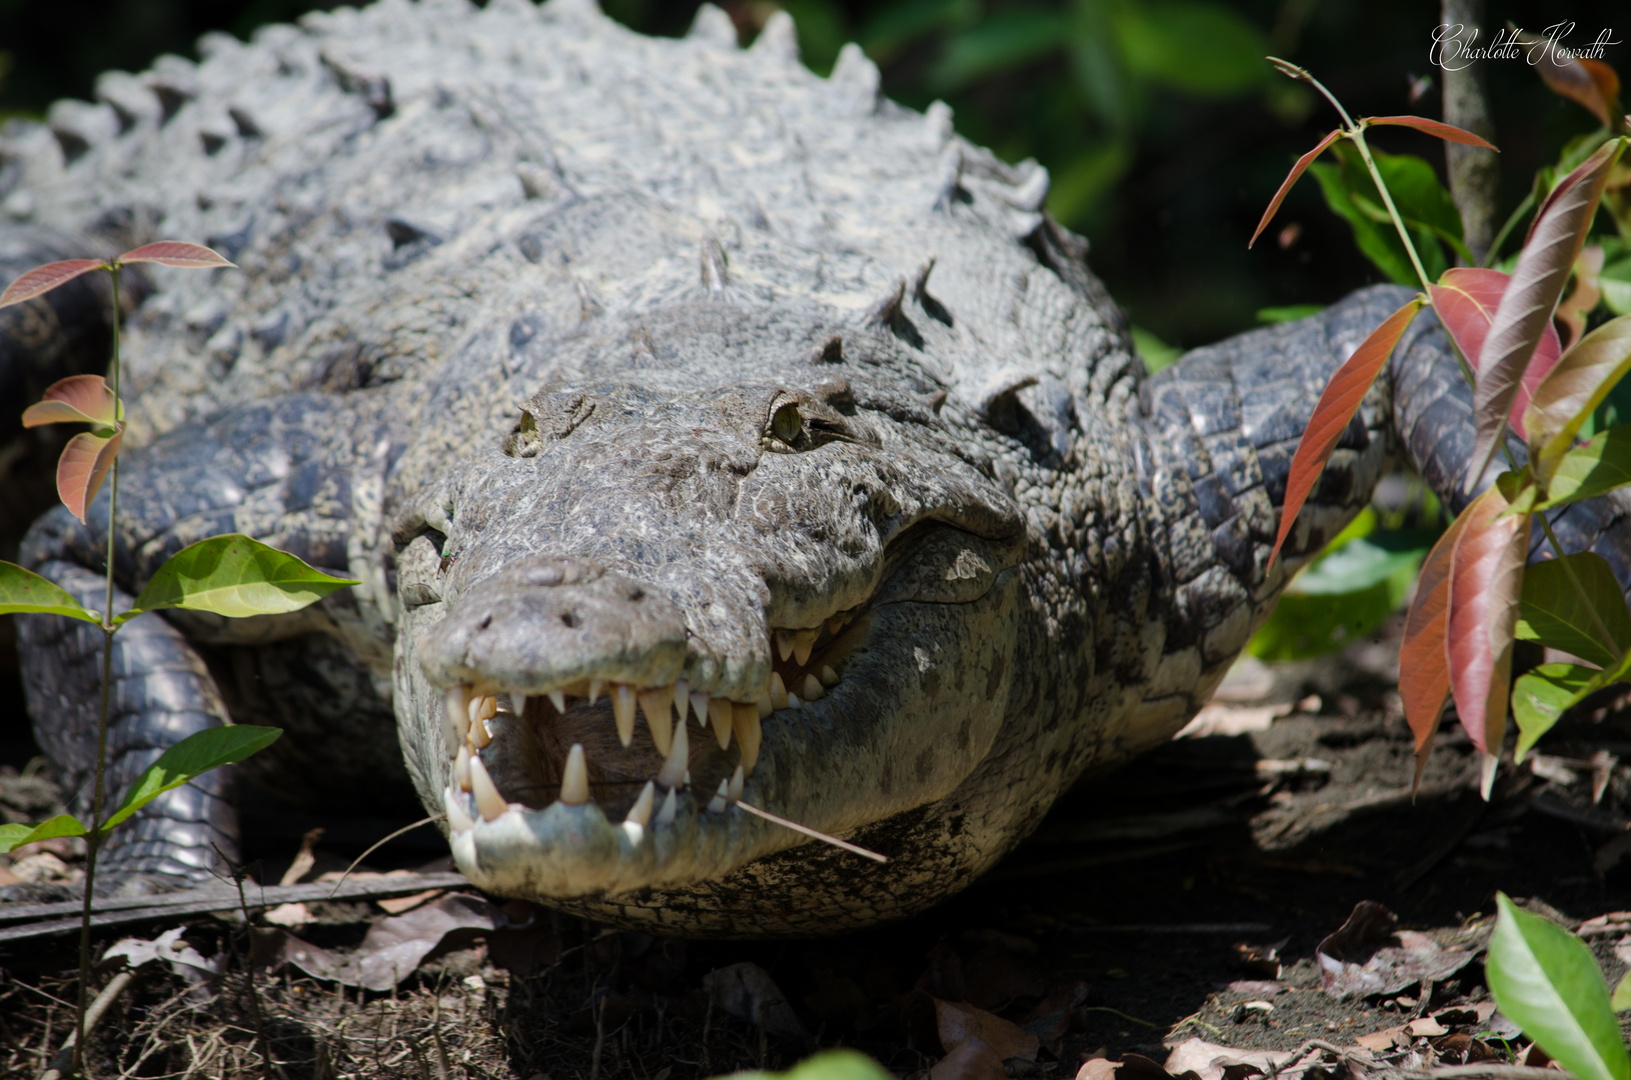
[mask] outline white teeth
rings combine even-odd
[[[670,787],[657,814],[656,823],[660,826],[666,826],[672,824],[675,818],[677,810],[676,795],[676,789]]]
[[[484,749],[492,742],[491,732],[485,718],[478,718],[472,722],[469,734],[469,743],[477,749]],[[497,716],[496,711],[488,715]]]
[[[471,790],[470,751],[468,745],[461,745],[455,759],[454,768],[455,779],[460,789],[467,792]]]
[[[674,683],[673,692],[674,707],[677,715],[677,723],[681,725],[686,723],[690,699],[688,681],[681,678]]]
[[[732,737],[733,723],[733,703],[725,698],[713,698],[709,704],[710,717],[715,736],[722,750],[728,748]]]
[[[485,695],[471,698],[469,708],[469,716],[472,723],[492,717],[497,714],[497,698],[493,695]]]
[[[768,686],[767,686],[755,703],[760,718],[762,719],[770,715],[774,710]]]
[[[505,812],[507,805],[491,779],[479,755],[470,757],[470,772],[473,792],[478,810],[485,821],[492,821]]]
[[[727,808],[726,797],[728,789],[728,782],[722,778],[717,792],[711,799],[706,808],[707,812],[715,814],[721,813]]]
[[[549,692],[548,697],[558,712],[563,714],[566,710],[566,701],[564,692],[560,689],[556,689]]]
[[[787,661],[792,656],[794,645],[794,633],[787,630],[775,630],[775,644],[778,654],[783,661]]]
[[[582,805],[590,801],[589,782],[584,751],[582,744],[573,744],[567,757],[560,794],[560,801],[568,805]]]
[[[834,669],[827,665],[823,665],[819,674],[820,680],[825,687],[830,688],[838,684],[840,679]]]
[[[636,699],[634,687],[624,684],[613,684],[611,694],[615,723],[621,743],[626,748],[631,745],[634,732]]]
[[[807,663],[814,645],[819,634],[819,629],[803,629],[797,631],[795,636],[794,653],[795,662],[801,666]]]
[[[772,673],[770,681],[770,691],[771,703],[774,710],[780,710],[788,707],[788,693],[784,681],[779,673]]]
[[[788,695],[788,708],[797,709],[801,707],[801,702],[797,695],[790,692]]]
[[[748,771],[752,770],[756,762],[762,738],[762,729],[756,704],[737,704],[733,710],[733,727],[740,746],[741,763]]]
[[[813,674],[806,674],[803,686],[803,701],[816,701],[825,696],[825,691],[819,679]]]
[[[456,794],[452,788],[445,788],[443,794],[444,807],[451,830],[455,832],[462,832],[473,828],[475,823],[466,811],[462,805],[462,798]]]
[[[666,687],[653,690],[640,691],[638,695],[641,708],[645,715],[655,744],[659,753],[667,756],[673,744],[673,730],[670,709],[670,703],[672,699],[672,688]]]
[[[689,700],[691,711],[697,716],[698,726],[707,727],[709,720],[709,696],[706,692],[694,691],[689,694]]]
[[[643,827],[649,824],[655,795],[655,784],[649,780],[642,790],[635,803],[626,816],[626,823],[631,823]]]
[[[743,793],[745,778],[743,766],[738,765],[731,778],[727,794],[728,800],[733,803],[739,801]]]
[[[591,678],[588,683],[587,698],[591,704],[599,698],[603,684],[601,679],[595,678]]]
[[[671,750],[657,777],[657,783],[671,789],[682,786],[686,777],[689,761],[687,728],[683,725],[673,733]]]
[[[845,624],[844,616],[836,615],[826,620],[826,625],[830,634],[836,636]]]
[[[450,688],[446,693],[445,701],[446,719],[451,728],[452,738],[449,752],[466,741],[470,727],[469,710],[469,688],[461,684]]]

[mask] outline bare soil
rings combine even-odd
[[[1413,742],[1403,723],[1385,639],[1315,664],[1239,668],[1198,729],[1117,774],[1092,780],[1056,807],[1038,834],[960,897],[921,918],[840,939],[766,942],[687,941],[613,932],[516,903],[504,908],[508,929],[453,934],[395,989],[376,993],[313,978],[291,962],[247,969],[249,954],[272,955],[282,934],[263,915],[204,917],[115,928],[96,934],[98,952],[120,937],[151,938],[184,923],[184,940],[224,969],[215,978],[156,962],[140,969],[89,1042],[95,1076],[475,1077],[664,1080],[790,1065],[818,1047],[853,1045],[902,1076],[923,1075],[943,1060],[947,1015],[1001,1016],[1019,1027],[985,1027],[1009,1076],[1072,1077],[1088,1057],[1165,1059],[1191,1037],[1241,1050],[1286,1050],[1316,1038],[1346,1048],[1362,1038],[1380,1060],[1415,1066],[1511,1054],[1521,1040],[1487,1003],[1480,953],[1498,889],[1567,924],[1631,907],[1631,769],[1631,716],[1604,710],[1571,719],[1542,743],[1543,756],[1503,770],[1489,804],[1476,795],[1477,755],[1458,728],[1445,727],[1412,803]],[[1363,901],[1376,901],[1442,945],[1472,954],[1464,967],[1429,984],[1340,998],[1323,990],[1315,949]],[[52,937],[0,944],[0,1075],[39,1075],[70,1028],[76,939]],[[1,749],[0,806],[14,820],[46,810],[59,793],[16,738]],[[357,946],[385,914],[373,904],[315,904],[299,941],[340,953]],[[331,820],[311,876],[346,860],[397,822],[388,815],[361,821]],[[311,821],[285,817],[251,853],[263,881],[278,881]],[[1631,956],[1631,929],[1612,922],[1585,929],[1610,979],[1618,980]],[[18,857],[14,872],[70,880],[76,871],[72,844]],[[378,869],[420,864],[437,855],[428,829],[371,859]],[[935,1069],[934,1080],[959,1080],[980,1070],[962,1058]],[[1428,1035],[1388,1034],[1413,1020]]]

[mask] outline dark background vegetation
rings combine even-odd
[[[751,0],[725,4],[747,41],[779,6],[794,13],[806,62],[825,73],[843,41],[858,40],[880,64],[887,94],[918,109],[941,97],[954,106],[960,131],[1014,161],[1032,155],[1052,170],[1054,215],[1092,240],[1091,263],[1138,324],[1168,343],[1190,348],[1251,326],[1264,307],[1328,302],[1378,276],[1354,249],[1346,227],[1325,209],[1311,180],[1298,187],[1266,241],[1248,253],[1245,242],[1289,163],[1335,124],[1332,112],[1314,94],[1275,75],[1260,56],[1269,53],[1295,60],[1326,81],[1355,114],[1439,113],[1438,73],[1427,56],[1439,14],[1435,0],[1089,0],[1038,2],[995,0],[787,0],[783,4]],[[216,29],[247,37],[258,26],[332,4],[273,0],[0,0],[0,115],[41,115],[55,98],[91,96],[95,75],[113,67],[139,72],[163,51],[190,55],[198,35]],[[1547,93],[1521,60],[1484,63],[1503,166],[1503,213],[1521,198],[1536,167],[1552,157],[1567,138],[1596,126],[1586,112]],[[1622,3],[1489,0],[1486,23],[1540,30],[1562,19],[1579,24],[1569,41],[1582,45],[1607,27],[1620,42],[1631,38]],[[659,0],[604,0],[609,14],[646,33],[683,34],[697,5]],[[1396,128],[1375,138],[1383,149],[1421,154],[1442,169],[1442,152],[1423,137]],[[1608,48],[1606,61],[1627,73],[1631,44]]]

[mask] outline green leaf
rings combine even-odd
[[[103,832],[112,829],[155,798],[214,768],[242,760],[274,742],[283,733],[280,728],[231,725],[197,731],[169,749],[140,776],[121,805],[102,826]]]
[[[1554,663],[1540,666],[1519,677],[1514,684],[1512,703],[1514,717],[1520,733],[1515,752],[1515,760],[1521,762],[1540,737],[1554,725],[1564,712],[1575,705],[1594,689],[1594,684],[1601,673],[1598,669],[1570,664]]]
[[[1631,1058],[1622,1042],[1605,981],[1589,948],[1570,932],[1545,919],[1519,910],[1504,893],[1497,893],[1499,916],[1487,951],[1486,970],[1489,986],[1501,1012],[1519,1025],[1551,1058],[1580,1080],[1631,1080]]]
[[[1201,0],[1146,0],[1116,8],[1115,31],[1122,56],[1130,72],[1150,81],[1198,95],[1217,97],[1240,93],[1266,81],[1270,69],[1261,61],[1269,46],[1266,38],[1259,29],[1224,4]]]
[[[1351,224],[1360,251],[1396,283],[1413,286],[1420,284],[1386,208],[1357,150],[1344,141],[1332,146],[1339,163],[1317,162],[1309,166],[1319,182],[1328,207]],[[1426,160],[1409,155],[1391,155],[1372,149],[1372,157],[1411,236],[1429,277],[1436,280],[1449,266],[1440,241],[1448,244],[1469,262],[1462,239],[1462,226],[1453,201]]]
[[[1275,324],[1295,321],[1316,315],[1325,310],[1325,305],[1315,304],[1297,304],[1291,305],[1261,308],[1256,313],[1256,319],[1261,323]]]
[[[1165,343],[1148,330],[1135,325],[1130,328],[1130,333],[1138,355],[1144,361],[1146,368],[1150,374],[1160,371],[1177,360],[1182,353],[1180,348]]]
[[[43,840],[61,837],[83,836],[89,830],[71,815],[63,814],[54,817],[39,825],[11,824],[0,826],[0,852],[10,852],[21,846]]]
[[[1631,482],[1631,424],[1609,428],[1564,454],[1556,466],[1550,482],[1547,500],[1540,505],[1542,510],[1594,497]]]
[[[173,555],[158,571],[136,599],[133,609],[116,617],[119,623],[144,612],[168,608],[208,611],[233,618],[293,611],[305,607],[338,589],[360,583],[323,574],[298,558],[240,534],[224,534],[192,544]]]
[[[15,613],[51,614],[67,616],[100,625],[101,613],[85,608],[68,592],[45,578],[10,562],[0,562],[0,614]]]
[[[1609,562],[1593,552],[1582,552],[1531,564],[1525,572],[1515,636],[1562,650],[1604,668],[1616,666],[1631,646],[1631,614]],[[1586,596],[1569,577],[1571,570]],[[1611,640],[1603,640],[1603,630],[1607,630]]]
[[[1604,266],[1599,278],[1599,286],[1602,292],[1604,301],[1611,311],[1618,315],[1631,314],[1631,255]]]
[[[1063,15],[1043,7],[1017,5],[999,10],[977,25],[951,39],[935,72],[935,81],[950,86],[960,86],[984,76],[1029,62],[1064,47],[1069,39],[1068,22]]]
[[[850,1049],[833,1049],[816,1054],[783,1073],[773,1073],[760,1070],[747,1071],[730,1074],[720,1080],[893,1080],[892,1075],[871,1057]]]
[[[1628,971],[1615,988],[1611,997],[1611,1006],[1616,1013],[1631,1010],[1631,971]]]

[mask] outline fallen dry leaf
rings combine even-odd
[[[384,992],[409,977],[432,952],[448,950],[507,924],[500,910],[477,896],[453,895],[400,916],[381,918],[370,927],[362,943],[353,953],[325,950],[280,929],[257,937],[254,963],[272,967],[288,963],[317,978]]]
[[[1209,736],[1231,736],[1266,731],[1275,719],[1291,714],[1297,706],[1293,702],[1260,706],[1234,706],[1215,702],[1204,706],[1191,721],[1173,737],[1178,738],[1195,738]]]
[[[809,1038],[782,992],[768,973],[760,966],[751,962],[742,962],[711,971],[703,977],[703,988],[724,1011],[757,1026],[762,1025],[770,1035],[808,1044]]]
[[[1343,926],[1320,942],[1316,949],[1323,990],[1336,996],[1393,994],[1424,980],[1436,981],[1444,979],[1471,961],[1473,952],[1443,948],[1424,933],[1396,930],[1396,917],[1382,905],[1368,900],[1359,902]]]
[[[1075,1080],[1111,1080],[1120,1064],[1103,1058],[1090,1058],[1083,1062],[1076,1075]]]
[[[1021,1026],[1035,1036],[1058,1057],[1058,1042],[1068,1030],[1072,1011],[1085,1002],[1089,989],[1086,983],[1078,981],[1054,986],[1031,1012]]]
[[[123,960],[132,969],[157,960],[165,962],[175,974],[185,975],[190,968],[195,975],[200,972],[212,976],[220,973],[222,958],[206,959],[181,937],[186,927],[178,927],[167,931],[154,940],[127,938],[120,940],[106,950],[98,963],[99,968],[113,960]]]
[[[1239,1066],[1249,1066],[1263,1074],[1291,1063],[1294,1055],[1291,1051],[1258,1051],[1239,1049],[1211,1043],[1197,1038],[1190,1038],[1173,1048],[1165,1064],[1166,1071],[1174,1076],[1189,1071],[1202,1080],[1224,1080],[1225,1072]],[[1300,1067],[1293,1066],[1276,1075],[1285,1080],[1294,1080],[1308,1070],[1306,1066]]]
[[[313,914],[304,902],[292,902],[278,905],[267,910],[262,917],[266,922],[293,930],[297,930],[313,921]]]
[[[1016,1058],[1034,1062],[1039,1044],[1038,1036],[994,1014],[970,1004],[934,1000],[939,1037],[943,1048],[950,1054],[967,1040],[978,1039],[1004,1060]]]
[[[1006,1074],[1001,1059],[994,1050],[977,1037],[971,1037],[966,1039],[931,1068],[929,1074],[931,1080],[1006,1080]]]

